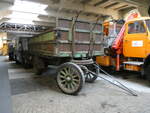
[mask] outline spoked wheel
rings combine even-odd
[[[93,83],[97,78],[97,77],[98,76],[94,75],[93,74],[88,72],[88,73],[85,74],[85,81],[89,83]],[[96,70],[96,69],[95,65],[93,68],[93,65],[88,67],[89,70],[94,72],[94,73],[98,74]]]
[[[86,76],[85,81],[89,83],[93,83],[97,78],[98,77],[90,73],[87,73]]]
[[[62,92],[67,93],[65,94],[75,95],[80,91],[84,83],[84,77],[83,72],[80,67],[76,64],[69,62],[68,63],[62,64],[58,70],[57,78],[57,82],[58,86]]]

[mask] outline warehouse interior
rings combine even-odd
[[[149,101],[150,99],[150,16],[150,0],[0,0],[0,113],[149,113],[150,109]]]

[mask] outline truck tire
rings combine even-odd
[[[35,74],[40,75],[41,75],[43,71],[45,68],[45,66],[43,65],[45,65],[43,60],[42,59],[38,57],[34,57],[33,62],[33,67]]]
[[[145,67],[144,72],[145,75],[148,80],[150,81],[150,63],[149,65]]]
[[[23,65],[25,69],[29,69],[31,67],[28,60],[25,58],[24,61]]]
[[[59,88],[63,93],[71,95],[77,95],[80,90],[81,90],[83,85],[85,81],[84,74],[80,67],[76,64],[69,62],[64,64],[63,64],[58,68],[57,73],[57,79],[56,77],[57,84]]]

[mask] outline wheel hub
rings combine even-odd
[[[66,81],[69,82],[72,80],[70,76],[68,76],[67,78],[66,76]]]

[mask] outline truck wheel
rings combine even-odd
[[[23,64],[25,69],[29,69],[30,68],[29,61],[26,59],[24,59],[24,64]]]
[[[145,75],[148,80],[150,81],[150,63],[149,65],[145,67],[144,72]]]
[[[16,64],[20,64],[20,63],[17,59],[16,62],[15,60]]]
[[[33,67],[35,74],[40,75],[41,75],[44,69],[44,63],[42,59],[37,57],[35,57],[33,63]]]
[[[85,80],[84,81],[84,76],[83,72],[80,67],[76,64],[69,62],[64,64],[63,64],[58,68],[57,79],[56,77],[57,84],[60,89],[63,93],[71,95],[74,95],[79,94],[77,93],[81,90]]]

